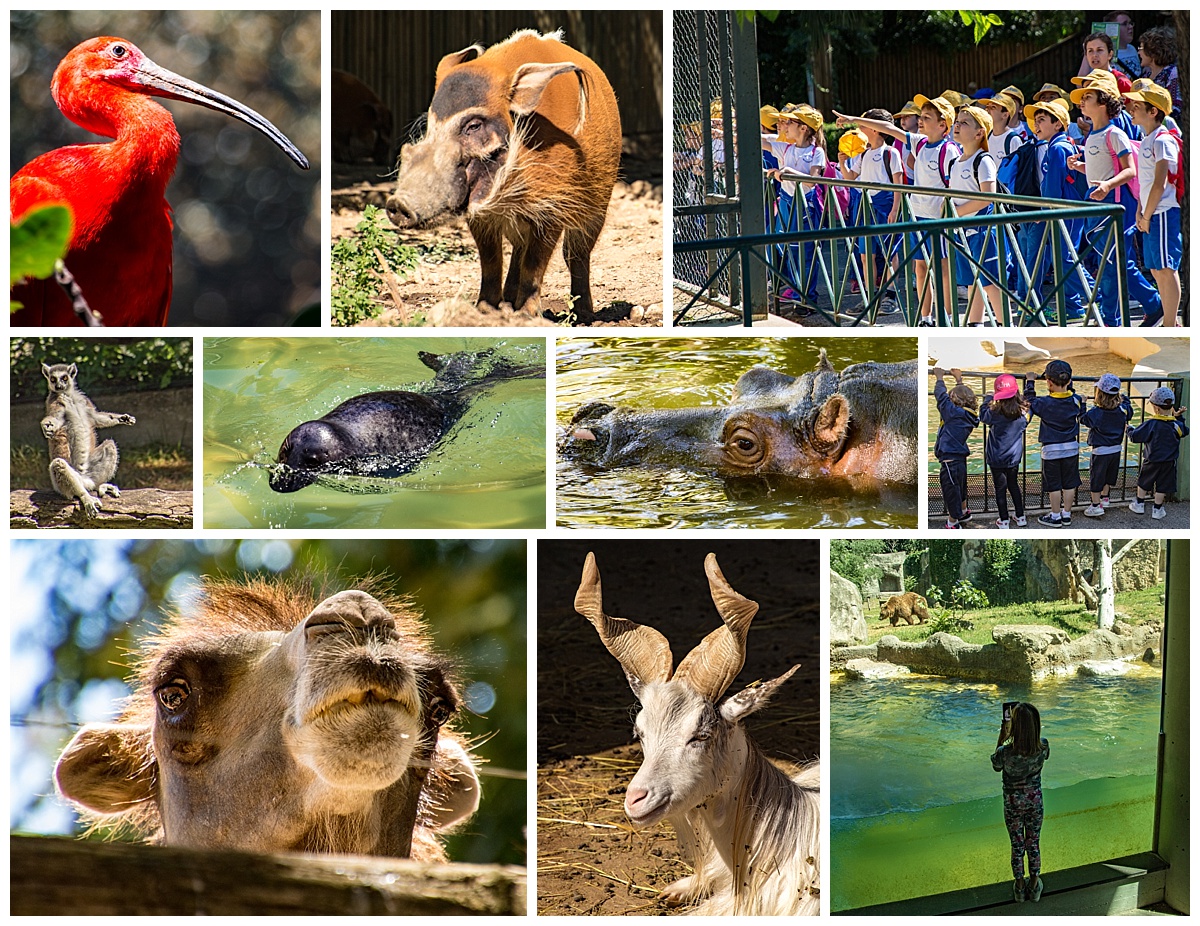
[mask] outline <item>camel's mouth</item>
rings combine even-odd
[[[351,714],[367,710],[379,711],[400,712],[408,716],[415,717],[420,716],[420,709],[409,692],[397,690],[387,690],[375,687],[340,690],[323,699],[304,716],[304,725],[341,718]]]

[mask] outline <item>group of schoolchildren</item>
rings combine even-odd
[[[989,427],[983,455],[991,473],[999,517],[995,525],[1002,529],[1028,526],[1018,474],[1024,454],[1026,428],[1034,416],[1039,418],[1043,486],[1051,508],[1036,521],[1050,528],[1069,527],[1080,477],[1080,425],[1088,427],[1090,503],[1083,513],[1088,517],[1102,517],[1110,504],[1110,490],[1119,484],[1119,462],[1124,439],[1142,446],[1136,493],[1128,508],[1143,515],[1145,500],[1152,497],[1152,519],[1166,518],[1165,497],[1175,491],[1180,442],[1189,432],[1183,417],[1185,407],[1176,407],[1173,389],[1159,385],[1148,396],[1148,412],[1139,426],[1129,426],[1134,414],[1129,398],[1121,393],[1121,379],[1109,372],[1097,379],[1091,404],[1074,391],[1071,366],[1057,358],[1044,367],[1047,395],[1037,395],[1034,372],[1026,373],[1023,396],[1013,374],[996,376],[993,393],[984,397],[982,406],[958,369],[933,368],[935,400],[941,421],[933,450],[940,465],[939,479],[948,516],[945,528],[956,529],[973,518],[967,504],[968,437],[981,421]],[[948,390],[943,379],[948,371],[957,383]],[[1014,519],[1010,519],[1008,500],[1011,496]]]
[[[857,118],[833,111],[838,126],[856,126],[841,136],[835,169],[826,151],[823,114],[808,105],[762,108],[764,161],[770,178],[779,181],[775,230],[818,228],[826,205],[822,185],[784,180],[780,170],[880,183],[961,190],[965,193],[1009,192],[1045,198],[1120,204],[1123,208],[1122,233],[1101,267],[1101,220],[1065,221],[1064,262],[1070,267],[1069,253],[1082,254],[1082,263],[1062,281],[1068,320],[1085,316],[1085,292],[1099,275],[1098,307],[1105,325],[1120,325],[1116,260],[1124,261],[1129,299],[1142,305],[1143,325],[1176,326],[1181,292],[1178,271],[1182,255],[1179,200],[1183,186],[1183,143],[1170,113],[1178,106],[1170,90],[1145,77],[1132,81],[1109,69],[1114,59],[1111,37],[1097,32],[1084,45],[1091,72],[1071,79],[1076,86],[1070,93],[1046,83],[1027,106],[1022,90],[1014,86],[969,97],[949,90],[932,99],[919,94],[896,115],[874,108]],[[1043,223],[1027,222],[1017,227],[1016,238],[1029,279],[1015,265],[999,267],[996,227],[961,229],[961,239],[972,260],[955,251],[955,278],[968,287],[967,323],[985,325],[985,295],[994,313],[999,313],[1001,281],[1023,297],[1031,284],[1041,292],[1053,267]],[[941,258],[949,258],[945,235],[911,235],[903,253],[911,253],[920,305],[919,326],[936,326],[938,289],[929,268],[935,246]],[[869,250],[861,237],[857,243],[865,280],[889,282],[881,302],[884,313],[896,310],[895,288],[901,243],[881,235]],[[857,205],[859,190],[852,190],[842,218],[847,223],[882,225],[902,220],[900,197],[890,190],[865,192],[870,207]],[[806,280],[809,300],[816,298],[812,244],[804,250],[805,272],[799,274],[799,249],[793,246],[783,270],[791,285],[782,296],[798,297],[794,289]],[[919,222],[948,217],[947,196],[912,194],[907,198],[913,219]],[[993,206],[983,199],[952,198],[956,216],[989,215]],[[948,259],[942,259],[942,291],[950,302],[945,314],[956,317],[957,303]],[[1084,118],[1071,121],[1069,103],[1079,106]],[[1145,280],[1143,265],[1156,285]]]

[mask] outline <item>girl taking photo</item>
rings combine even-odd
[[[1041,784],[1041,769],[1050,753],[1048,741],[1041,737],[1039,711],[1029,703],[1017,702],[1004,705],[1002,722],[996,750],[991,759],[994,770],[1002,773],[1004,817],[1012,848],[1011,861],[1014,878],[1014,900],[1019,903],[1027,899],[1038,903],[1043,891],[1039,840],[1043,817],[1043,802]],[[1028,880],[1024,873],[1026,855],[1028,859]]]

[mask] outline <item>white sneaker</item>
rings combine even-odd
[[[1020,516],[1015,519],[1015,527],[1026,527],[1028,522],[1026,516]]]
[[[1144,500],[1135,498],[1128,506],[1131,511],[1138,514],[1143,514],[1145,509]]]
[[[1103,496],[1101,499],[1101,506],[1106,509],[1110,507],[1110,498],[1107,496]]]
[[[1005,519],[997,519],[995,523],[997,528],[1002,529],[1010,529],[1010,524],[1009,520]]]
[[[1085,508],[1084,515],[1087,517],[1100,517],[1104,515],[1105,511],[1103,505],[1093,504]]]
[[[1166,515],[1165,506],[1153,506],[1152,511],[1152,518],[1156,520],[1165,519]]]

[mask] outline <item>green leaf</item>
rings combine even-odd
[[[53,275],[56,262],[65,256],[73,228],[73,217],[69,207],[58,205],[39,207],[31,211],[17,224],[10,226],[10,286],[26,278],[47,278]]]

